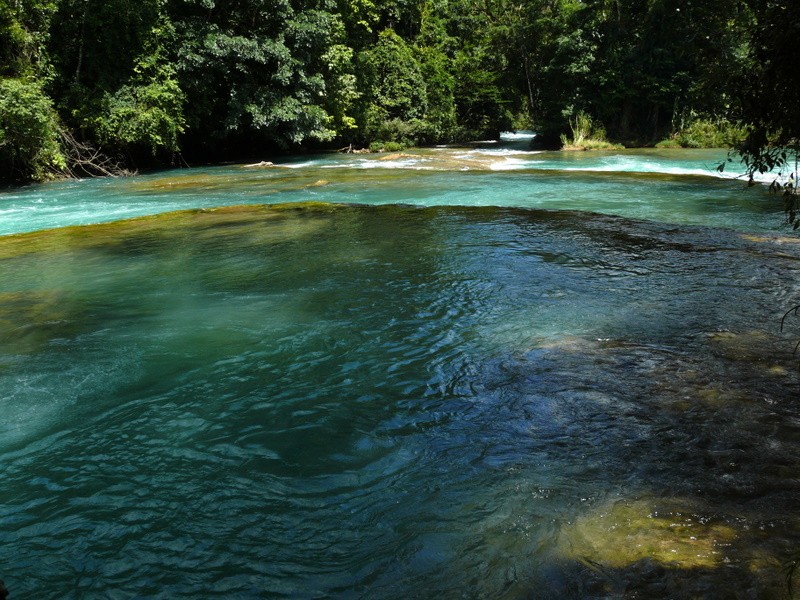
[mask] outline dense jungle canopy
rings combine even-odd
[[[797,39],[800,33],[800,2],[783,0],[375,0],[0,0],[0,181],[23,181],[65,174],[101,174],[122,166],[129,168],[262,157],[281,150],[320,147],[432,144],[495,136],[502,130],[533,127],[543,143],[556,143],[577,115],[589,116],[595,132],[628,145],[642,145],[681,135],[681,145],[697,145],[692,132],[707,126],[722,134],[715,140],[734,144],[724,133],[732,125],[750,132],[745,149],[754,170],[782,163],[784,155],[764,149],[796,146],[800,124]]]

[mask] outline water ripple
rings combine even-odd
[[[784,584],[780,566],[800,537],[800,524],[794,516],[800,461],[800,421],[790,388],[792,364],[773,328],[774,309],[796,290],[797,250],[776,238],[750,239],[725,231],[673,227],[609,217],[499,209],[352,208],[299,210],[291,217],[238,209],[235,226],[223,214],[199,213],[85,231],[57,246],[44,245],[0,264],[0,329],[14,354],[0,366],[0,387],[8,417],[0,434],[2,576],[16,597],[340,597],[344,598],[584,596],[612,576],[631,585],[680,584],[701,595],[710,585],[734,595],[744,588],[772,594]],[[718,548],[731,568],[660,561],[659,547],[682,550],[689,541],[649,515],[659,510],[706,533],[698,545]],[[612,530],[642,539],[654,549],[647,557],[621,553],[603,542]],[[39,329],[36,338],[13,339],[20,320]],[[56,317],[70,322],[69,328],[42,327]],[[60,270],[67,253],[81,268]]]

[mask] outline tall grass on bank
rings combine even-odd
[[[673,134],[671,137],[656,144],[657,148],[729,148],[737,146],[743,141],[747,133],[746,127],[738,123],[733,123],[725,119],[696,119],[687,126]]]
[[[562,134],[560,138],[562,146],[562,150],[573,151],[614,149],[623,149],[621,145],[612,143],[607,141],[605,129],[600,125],[596,125],[587,113],[581,111],[568,121],[573,135],[570,139],[566,134]]]

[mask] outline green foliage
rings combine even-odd
[[[417,61],[413,48],[391,29],[385,29],[379,36],[378,43],[372,48],[359,54],[358,61],[362,99],[360,113],[361,136],[369,142],[393,142],[404,147],[437,139],[447,128],[447,108],[441,105],[447,101],[447,76],[437,72],[437,60],[442,61],[433,49],[422,55],[428,58],[422,65]],[[428,89],[424,75],[425,71],[434,76],[435,99],[438,103],[432,114],[434,123],[427,121],[429,114]]]
[[[409,147],[409,144],[404,144],[399,142],[391,141],[375,141],[370,144],[369,147],[370,152],[397,152],[405,149]]]
[[[594,127],[592,119],[589,115],[581,111],[570,120],[570,127],[572,131],[572,137],[570,140],[566,135],[562,135],[561,140],[564,145],[580,145],[586,139],[594,136]]]
[[[682,146],[680,142],[674,137],[670,137],[655,144],[655,148],[666,149],[676,149],[685,147],[687,146]]]
[[[605,150],[620,149],[624,147],[607,141],[605,129],[600,125],[594,122],[589,115],[582,111],[577,113],[574,117],[570,119],[569,123],[572,134],[571,138],[564,134],[559,136],[564,150]]]
[[[321,56],[324,64],[323,70],[327,84],[327,89],[325,106],[332,119],[332,128],[340,134],[347,134],[358,126],[352,114],[356,107],[356,102],[360,96],[357,86],[357,80],[353,66],[354,53],[351,47],[341,44],[334,44]]]
[[[130,80],[112,93],[108,92],[102,97],[100,113],[93,120],[92,125],[100,142],[111,146],[140,147],[154,155],[161,150],[176,152],[179,148],[179,137],[186,127],[183,111],[184,95],[178,83],[174,67],[166,61],[164,43],[175,33],[169,23],[162,23],[160,27],[154,28],[144,45],[143,55],[137,59]]]
[[[680,128],[680,116],[694,111],[701,114],[727,114],[738,93],[735,77],[747,69],[745,32],[751,23],[750,11],[743,0],[728,2],[724,10],[710,2],[691,2],[687,0],[660,0],[649,2],[634,0],[587,0],[583,2],[566,0],[553,3],[539,3],[539,14],[531,17],[539,45],[529,56],[531,80],[537,84],[531,102],[538,130],[550,135],[567,130],[566,117],[581,110],[606,124],[610,137],[636,143],[646,143],[662,138]]]
[[[82,114],[86,105],[97,101],[107,92],[113,92],[128,81],[139,58],[144,52],[160,22],[163,5],[161,0],[57,0],[58,9],[53,18],[48,48],[56,70],[53,87],[57,97],[81,99],[68,108]]]
[[[52,177],[66,168],[66,162],[59,143],[59,128],[57,116],[50,100],[37,82],[10,78],[0,78],[0,166],[2,179],[44,179]]]
[[[455,86],[455,78],[451,72],[452,65],[448,56],[440,48],[423,46],[418,48],[416,54],[419,58],[420,73],[426,86],[427,98],[427,108],[425,116],[426,126],[419,132],[418,139],[419,143],[437,143],[454,140],[457,124],[457,117],[454,94]]]
[[[749,134],[741,149],[750,172],[790,168],[781,151],[800,148],[796,41],[800,36],[800,4],[791,0],[732,0],[724,4],[684,0],[389,0],[89,0],[0,0],[0,76],[17,82],[5,98],[33,94],[30,109],[38,126],[25,133],[20,128],[22,108],[0,115],[4,125],[3,165],[14,164],[15,176],[41,177],[58,167],[58,139],[74,140],[68,157],[79,163],[74,148],[101,147],[130,161],[160,162],[179,151],[190,159],[214,160],[310,145],[351,143],[395,147],[498,136],[502,129],[532,127],[555,147],[561,134],[573,131],[564,141],[582,147],[608,147],[605,134],[592,124],[605,123],[610,139],[642,144],[669,137],[663,144],[697,147],[735,143],[744,130],[734,123],[747,123]]]
[[[339,0],[339,10],[347,32],[347,38],[353,47],[360,50],[372,43],[373,39],[373,33],[380,19],[380,12],[378,6],[371,0]]]
[[[373,141],[379,143],[395,143],[404,148],[420,144],[421,140],[434,139],[435,132],[431,128],[430,122],[420,119],[412,119],[407,121],[400,119],[386,119],[386,112],[379,112],[377,116],[373,117],[373,123],[378,124],[373,128],[369,129]]]
[[[800,37],[800,4],[791,0],[747,0],[759,27],[751,31],[749,42],[750,71],[738,81],[742,101],[737,107],[737,116],[750,125],[749,133],[737,149],[752,181],[753,175],[775,172],[775,179],[771,189],[783,195],[788,220],[795,229],[800,225],[798,205],[800,201],[797,184],[799,174],[798,163],[800,151],[800,78],[797,74],[798,55],[797,42]]]
[[[364,98],[370,103],[367,109],[369,115],[366,125],[367,129],[381,127],[381,121],[395,119],[408,120],[421,118],[425,113],[427,106],[427,91],[420,67],[410,46],[390,28],[380,32],[377,44],[369,50],[361,53],[359,60],[360,71],[364,74],[362,80]]]
[[[47,60],[45,46],[48,38],[50,21],[56,8],[56,2],[52,0],[18,0],[0,2],[0,77],[28,77],[43,74],[47,67]]]
[[[706,119],[698,118],[674,134],[668,139],[658,143],[655,147],[664,148],[729,148],[740,144],[747,135],[746,127],[740,124],[732,123],[726,119]]]
[[[178,139],[186,126],[182,111],[183,95],[170,69],[165,68],[149,81],[123,86],[113,94],[108,94],[104,99],[104,115],[97,120],[97,129],[101,140],[109,144],[120,144],[139,145],[148,149],[153,154],[162,149],[176,152],[179,148]]]
[[[186,109],[187,129],[191,130],[191,141],[209,151],[222,140],[233,141],[237,147],[299,144],[308,140],[331,140],[336,134],[335,125],[351,127],[348,112],[356,95],[347,49],[341,44],[344,28],[338,15],[317,9],[295,10],[289,3],[277,2],[275,6],[259,8],[260,3],[245,3],[252,11],[221,9],[174,17],[178,40],[176,64],[179,83],[187,98]],[[330,97],[329,88],[342,95]]]

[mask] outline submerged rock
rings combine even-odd
[[[0,292],[0,351],[9,354],[28,354],[38,351],[48,344],[50,340],[73,335],[82,330],[82,318],[85,308],[57,288],[31,291]]]
[[[786,598],[787,573],[785,547],[771,543],[767,530],[773,520],[761,521],[752,514],[722,514],[713,506],[691,498],[660,499],[651,497],[605,503],[578,517],[562,529],[557,547],[566,572],[584,591],[592,587],[602,590],[603,595],[623,598]]]
[[[763,361],[775,344],[774,336],[764,331],[756,330],[735,332],[731,331],[719,331],[710,333],[708,337],[712,351],[731,360],[752,362],[757,361]]]
[[[562,546],[564,555],[613,568],[620,568],[644,560],[663,565],[674,565],[682,568],[715,567],[725,561],[725,549],[737,536],[737,532],[726,523],[695,513],[690,505],[683,507],[676,505],[661,506],[643,500],[625,501],[621,500],[601,507],[578,518],[562,532]]]
[[[404,153],[391,153],[393,154],[388,154],[384,156],[379,157],[378,160],[383,161],[392,161],[407,158],[416,158],[415,156],[410,154]]]

